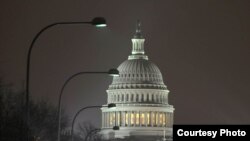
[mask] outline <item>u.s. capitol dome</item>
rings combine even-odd
[[[163,78],[161,72],[157,66],[152,62],[148,58],[144,51],[144,39],[141,33],[141,24],[138,22],[135,35],[132,39],[132,52],[124,62],[120,64],[118,68],[119,72],[119,76],[113,77],[113,80],[107,91],[107,104],[114,103],[116,104],[116,107],[111,108],[105,107],[102,108],[102,125],[101,134],[104,139],[112,139],[119,138],[123,139],[129,138],[133,138],[137,140],[154,140],[158,139],[171,140],[172,136],[173,116],[174,107],[168,104],[168,97],[169,91],[164,83]],[[119,130],[113,130],[113,127],[119,127]]]

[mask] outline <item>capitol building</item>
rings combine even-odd
[[[169,91],[164,83],[161,72],[157,66],[152,62],[149,59],[144,50],[144,44],[145,40],[141,32],[141,25],[138,21],[135,34],[132,40],[132,51],[127,60],[120,64],[118,68],[120,76],[113,77],[113,80],[107,91],[107,104],[115,103],[116,107],[111,108],[105,107],[101,108],[102,112],[102,123],[101,134],[103,138],[107,140],[118,139],[134,139],[140,141],[170,140],[172,139],[173,117],[174,107],[168,103],[168,97]],[[114,125],[119,127],[119,130],[113,130]]]

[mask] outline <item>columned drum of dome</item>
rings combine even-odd
[[[107,91],[107,104],[111,103],[115,103],[117,107],[109,108],[105,107],[101,108],[102,112],[102,127],[101,134],[104,139],[125,138],[133,138],[137,140],[149,140],[162,139],[164,135],[168,141],[172,139],[173,113],[174,109],[172,105],[169,105],[168,101],[168,97],[169,91],[163,81],[162,75],[158,67],[154,63],[149,60],[147,55],[145,55],[144,46],[144,39],[141,33],[141,25],[138,21],[135,35],[132,39],[132,52],[129,56],[127,61],[126,59],[118,68],[120,76],[114,77],[113,76],[113,80]],[[113,126],[118,126],[121,128],[118,130],[113,130]]]

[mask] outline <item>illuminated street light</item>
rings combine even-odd
[[[116,69],[111,69],[108,71],[91,71],[79,72],[70,76],[64,83],[62,87],[59,95],[58,108],[58,115],[57,113],[58,119],[58,141],[60,141],[61,124],[61,101],[64,90],[67,84],[74,78],[81,75],[88,74],[107,74],[111,76],[119,76],[119,71]],[[111,107],[115,107],[115,105],[114,104],[110,104],[108,105],[109,109]]]
[[[47,30],[58,25],[71,25],[88,24],[93,25],[97,27],[105,27],[106,25],[106,20],[102,17],[95,17],[92,21],[84,22],[58,22],[50,24],[41,29],[34,37],[30,45],[27,56],[26,77],[26,97],[25,95],[26,102],[25,109],[26,117],[25,115],[26,129],[26,140],[29,141],[29,96],[29,91],[30,73],[30,66],[32,50],[34,46],[35,43],[42,33],[43,33]],[[60,140],[59,138],[58,141]]]
[[[95,25],[97,27],[106,27],[107,26],[106,21],[103,17],[97,17],[92,20],[92,25]]]

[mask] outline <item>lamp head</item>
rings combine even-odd
[[[95,17],[91,22],[91,24],[97,27],[106,27],[107,26],[105,18],[101,17]]]
[[[108,108],[116,107],[116,104],[114,103],[110,103],[109,105],[108,103]]]
[[[113,130],[119,130],[121,128],[119,126],[115,126],[114,125]]]
[[[109,75],[112,76],[119,76],[119,70],[115,69],[110,69],[108,72]]]

